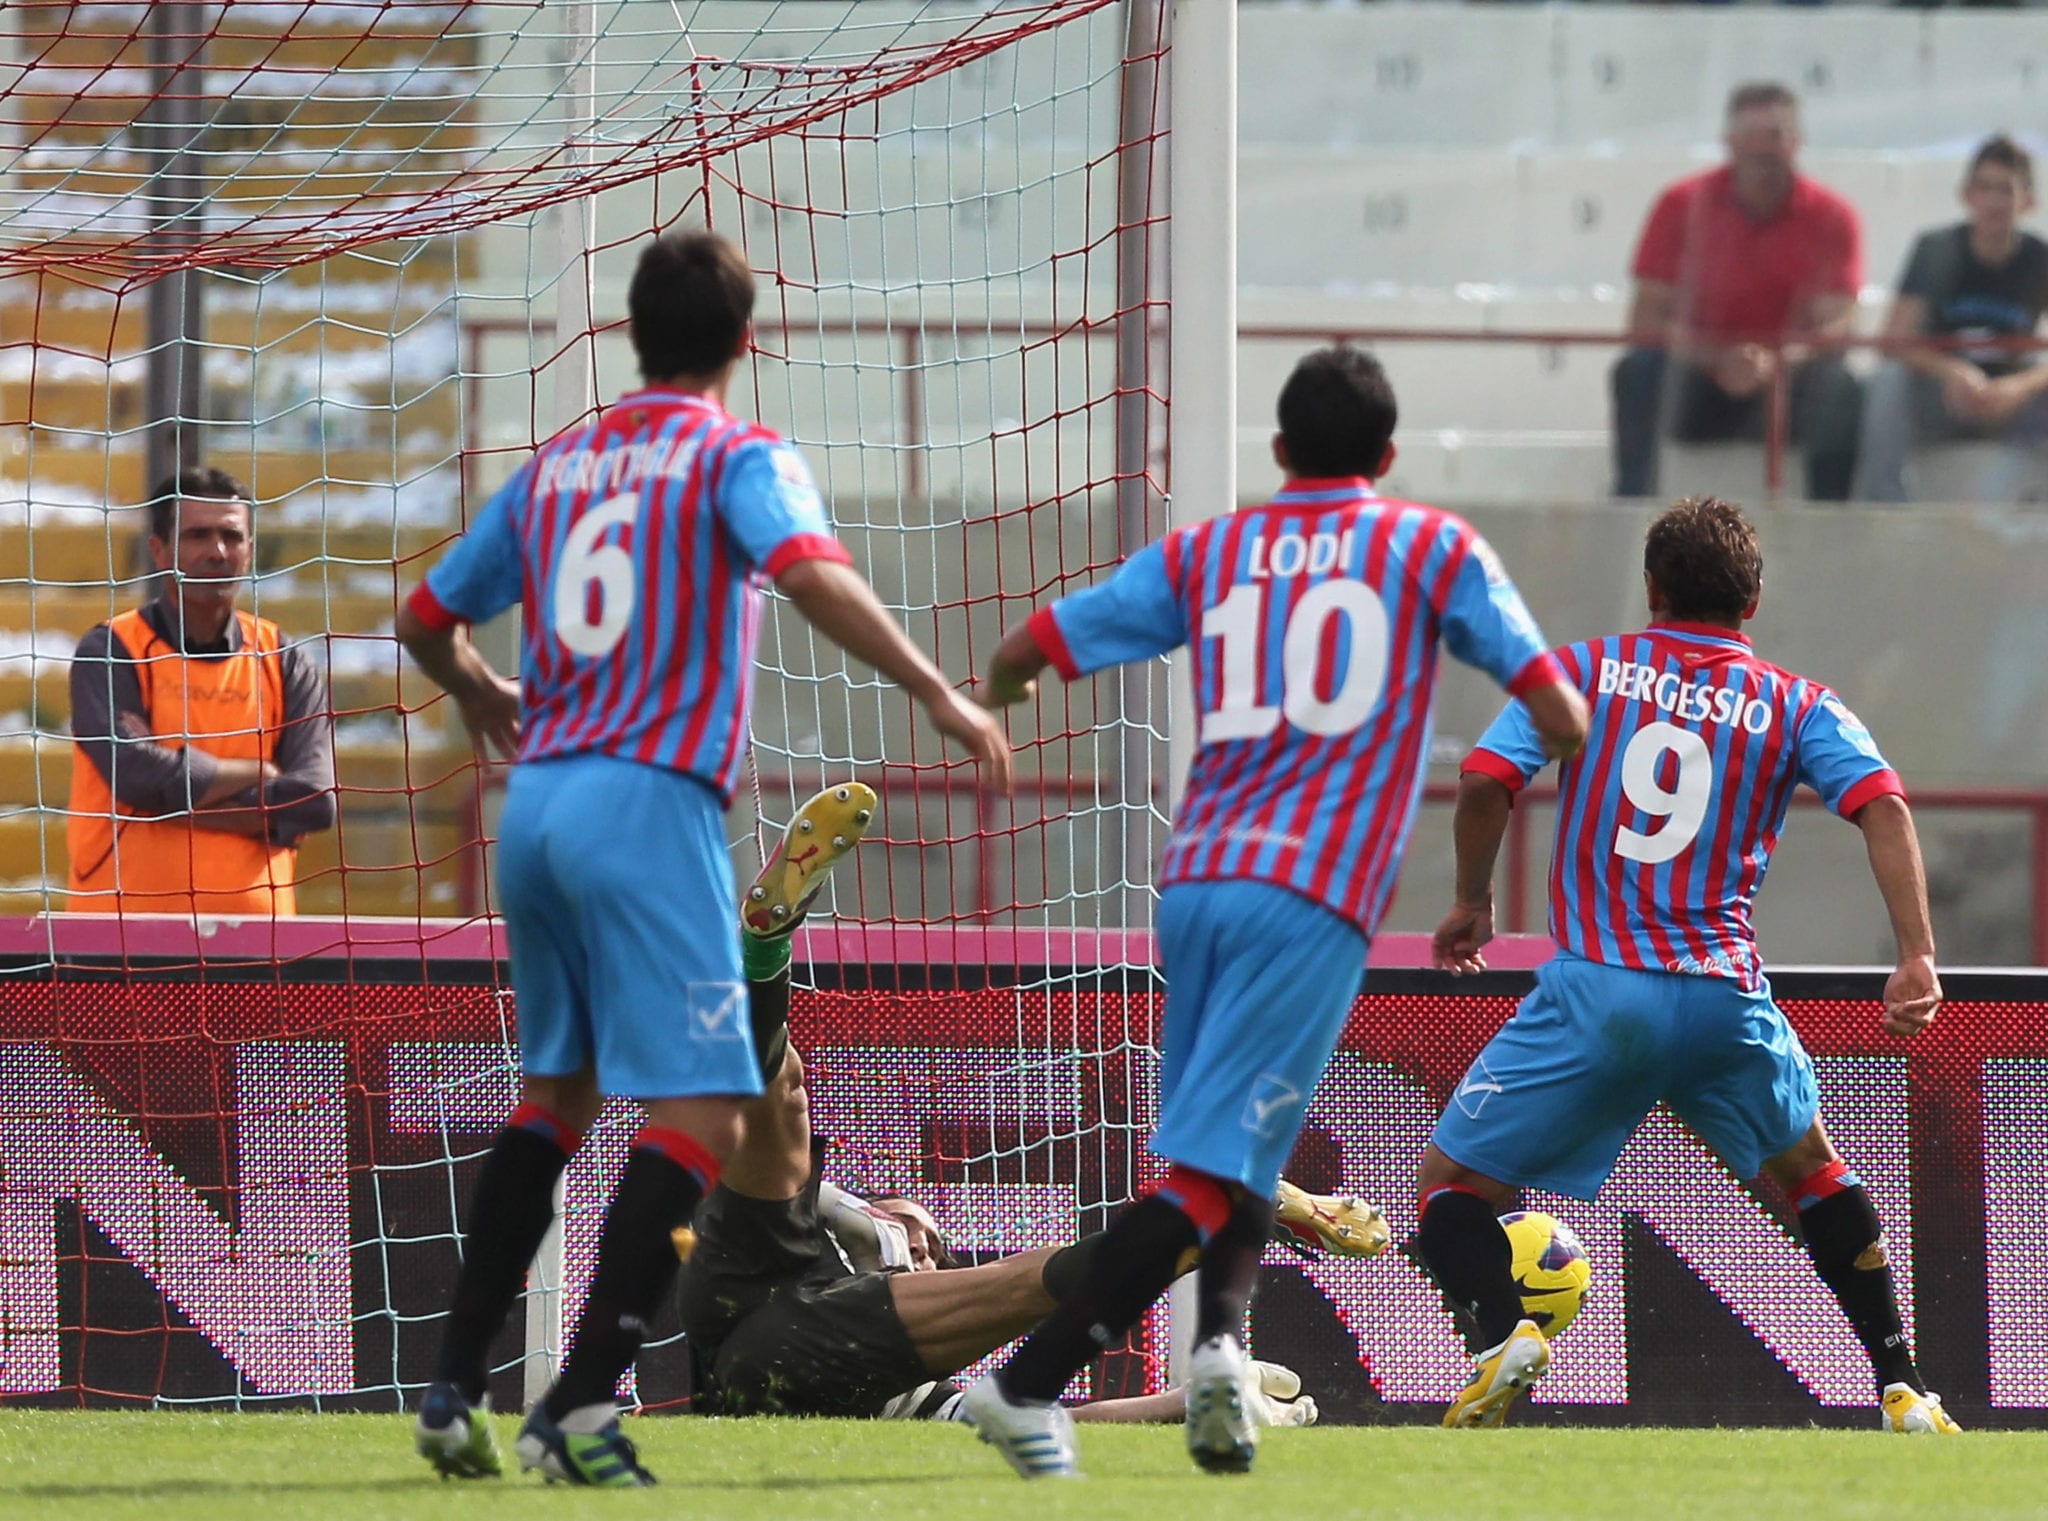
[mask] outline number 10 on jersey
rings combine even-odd
[[[1390,627],[1384,606],[1373,588],[1357,580],[1335,579],[1310,586],[1288,612],[1280,636],[1279,703],[1260,703],[1260,675],[1270,668],[1268,596],[1275,587],[1286,596],[1289,583],[1264,581],[1235,584],[1222,600],[1202,612],[1200,638],[1220,641],[1216,708],[1200,716],[1201,744],[1266,737],[1284,721],[1307,733],[1329,737],[1357,730],[1377,705],[1385,685]],[[1348,658],[1329,698],[1319,695],[1318,668],[1332,620],[1341,620],[1349,635]]]

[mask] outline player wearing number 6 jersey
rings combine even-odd
[[[716,1182],[761,1079],[750,1033],[724,821],[745,739],[761,581],[770,578],[815,627],[910,691],[942,732],[968,746],[991,785],[1007,788],[1009,748],[992,717],[955,693],[884,611],[836,539],[802,458],[774,434],[725,412],[726,384],[750,345],[754,280],[737,248],[709,234],[668,233],[643,250],[628,292],[630,331],[646,386],[544,445],[492,499],[399,615],[398,635],[426,673],[454,695],[474,736],[518,755],[499,829],[499,890],[512,958],[522,1065],[522,1100],[486,1159],[473,1196],[439,1370],[421,1408],[416,1444],[445,1476],[499,1471],[482,1407],[488,1355],[553,1215],[553,1188],[607,1093],[640,1100],[647,1113],[605,1220],[596,1267],[568,1360],[518,1438],[522,1464],[568,1482],[614,1486],[651,1483],[617,1421],[613,1396],[678,1268],[672,1235]],[[519,605],[524,617],[520,683],[498,677],[471,646],[463,627]]]
[[[1495,1425],[1548,1364],[1543,1335],[1523,1316],[1507,1238],[1496,1219],[1526,1186],[1592,1199],[1642,1116],[1664,1100],[1744,1179],[1767,1171],[1796,1205],[1808,1251],[1872,1360],[1888,1430],[1937,1432],[1957,1429],[1919,1379],[1896,1305],[1879,1220],[1861,1183],[1837,1155],[1819,1115],[1814,1068],[1774,1001],[1758,958],[1749,912],[1798,784],[1860,828],[1897,938],[1898,964],[1885,989],[1885,1030],[1909,1038],[1931,1022],[1941,998],[1918,843],[1900,783],[1862,724],[1827,688],[1760,660],[1740,630],[1759,603],[1762,561],[1757,538],[1738,508],[1711,498],[1679,502],[1651,525],[1645,547],[1650,628],[1573,645],[1559,653],[1565,672],[1592,701],[1588,745],[1562,766],[1549,905],[1558,955],[1538,972],[1536,989],[1475,1060],[1439,1121],[1421,1168],[1420,1254],[1452,1303],[1467,1313],[1476,1356],[1471,1381],[1444,1418],[1447,1426]],[[1528,710],[1512,703],[1465,762],[1455,817],[1458,901],[1435,934],[1436,963],[1454,972],[1478,970],[1491,928],[1491,878],[1514,796],[1547,763]]]
[[[1523,697],[1549,745],[1568,753],[1584,736],[1585,704],[1562,676],[1499,560],[1464,521],[1429,507],[1380,498],[1370,484],[1391,463],[1395,400],[1376,361],[1340,347],[1305,357],[1281,391],[1274,456],[1288,480],[1273,502],[1177,530],[1134,554],[1107,582],[1049,605],[1004,639],[990,671],[984,699],[997,706],[1025,699],[1048,663],[1068,679],[1187,646],[1199,721],[1196,751],[1160,870],[1159,945],[1168,983],[1155,1152],[1172,1165],[1160,1186],[1117,1218],[1092,1269],[1000,1372],[968,1392],[965,1415],[1027,1477],[1074,1472],[1070,1427],[1055,1400],[1084,1362],[1130,1327],[1171,1280],[1184,1253],[1200,1249],[1196,1350],[1188,1382],[1187,1443],[1196,1462],[1213,1471],[1242,1471],[1253,1458],[1246,1357],[1235,1339],[1272,1225],[1275,1184],[1361,982],[1369,940],[1388,903],[1422,780],[1439,643]]]

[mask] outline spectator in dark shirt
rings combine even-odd
[[[1986,140],[1971,159],[1961,193],[1968,219],[1921,235],[1910,253],[1886,330],[1892,356],[1868,387],[1860,456],[1858,494],[1878,501],[1908,500],[1907,469],[1914,446],[1967,439],[1999,439],[2021,448],[2039,448],[2048,438],[2048,367],[2038,355],[1997,345],[1934,347],[1910,341],[1925,337],[1992,340],[2033,335],[2048,304],[2048,245],[2018,224],[2034,207],[2031,159],[2024,149],[2007,137]],[[2002,461],[1976,483],[1972,499],[2011,499],[2014,483],[2000,478],[2013,461]]]
[[[89,630],[77,647],[70,674],[74,755],[68,834],[70,911],[272,916],[294,913],[297,842],[335,822],[335,786],[330,707],[325,680],[306,645],[288,643],[275,624],[235,608],[253,561],[248,491],[220,469],[194,469],[161,483],[151,507],[151,553],[170,581],[164,596]]]
[[[1781,84],[1741,85],[1729,99],[1725,140],[1729,163],[1666,188],[1650,213],[1631,268],[1637,282],[1627,333],[1632,346],[1613,370],[1616,491],[1621,496],[1658,495],[1657,447],[1662,431],[1688,444],[1764,437],[1773,382],[1786,370],[1792,437],[1804,447],[1809,497],[1842,500],[1852,485],[1861,394],[1835,343],[1850,333],[1863,272],[1860,220],[1849,202],[1794,169],[1800,138],[1797,98]]]

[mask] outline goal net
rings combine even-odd
[[[427,1379],[464,1199],[516,1083],[510,1004],[490,918],[489,840],[501,776],[476,767],[450,707],[404,665],[391,633],[396,602],[531,448],[634,383],[623,292],[636,251],[655,230],[703,222],[741,242],[760,280],[755,354],[731,400],[802,445],[853,555],[922,645],[963,679],[1034,604],[1093,577],[1164,526],[1163,0],[806,0],[802,3],[84,4],[0,10],[0,912],[0,1172],[0,1394],[76,1399],[360,1402],[387,1408]],[[829,1175],[855,1188],[916,1194],[967,1256],[1069,1240],[1143,1184],[1155,1008],[1142,941],[1165,769],[1164,668],[1045,694],[1020,718],[1017,796],[991,797],[893,693],[777,607],[763,626],[749,784],[732,824],[742,879],[810,791],[855,776],[884,798],[878,830],[839,874],[808,930],[795,1016]],[[332,687],[338,818],[304,840],[296,866],[301,921],[226,925],[62,918],[73,757],[70,656],[87,629],[158,594],[142,504],[161,470],[203,461],[240,477],[257,501],[257,568],[240,601],[313,659]],[[611,1114],[568,1176],[563,1284],[542,1276],[499,1351],[505,1405],[570,1324],[630,1122]],[[643,1364],[641,1397],[667,1404],[688,1392],[673,1345]],[[1157,1332],[1093,1375],[1132,1388],[1156,1372]],[[477,634],[509,666],[512,631]]]

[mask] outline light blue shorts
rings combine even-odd
[[[1179,883],[1163,890],[1157,929],[1167,985],[1160,1090],[1160,1124],[1150,1146],[1154,1153],[1271,1198],[1298,1136],[1306,1107],[1327,1065],[1361,986],[1366,964],[1367,940],[1354,924],[1290,890],[1253,881]]]
[[[1435,1128],[1432,1140],[1450,1159],[1497,1181],[1592,1200],[1636,1127],[1659,1100],[1667,1103],[1741,1178],[1750,1178],[1804,1135],[1818,1111],[1818,1090],[1811,1060],[1766,987],[1749,993],[1728,979],[1611,967],[1562,953],[1538,970],[1535,989],[1472,1063]]]
[[[568,1076],[594,1066],[603,1093],[638,1099],[759,1094],[761,1088],[738,940],[735,887],[725,841],[723,809],[709,787],[682,773],[601,755],[578,755],[514,767],[499,828],[496,877],[510,948],[523,1070],[534,1076]]]

